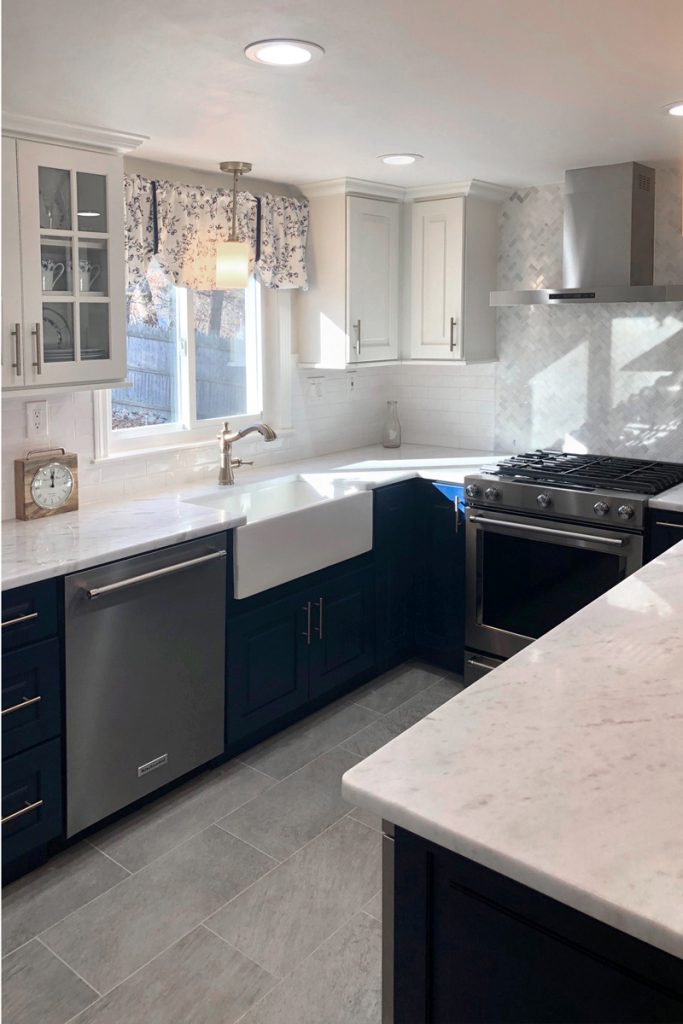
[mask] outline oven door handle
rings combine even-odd
[[[470,515],[469,522],[480,523],[486,525],[497,526],[522,532],[537,533],[558,536],[563,538],[583,540],[616,547],[621,547],[625,544],[625,540],[621,538],[612,538],[595,535],[557,529],[547,527],[535,526],[488,518],[477,515]]]

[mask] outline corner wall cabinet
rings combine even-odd
[[[331,194],[311,195],[308,251],[311,285],[309,291],[298,294],[296,308],[300,363],[330,369],[339,369],[350,365],[395,360],[398,356],[399,251],[400,205],[396,200],[353,195],[341,191]]]
[[[2,381],[4,390],[12,391],[70,385],[109,386],[124,380],[126,372],[125,304],[123,225],[123,164],[121,156],[3,136],[3,304]]]
[[[489,292],[496,287],[498,201],[470,194],[465,196],[414,202],[412,211],[411,298],[411,358],[420,360],[485,361],[494,359],[496,351],[496,327],[495,310],[489,305]]]

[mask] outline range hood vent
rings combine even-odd
[[[683,285],[653,285],[655,170],[632,162],[607,166],[569,170],[565,173],[564,200],[563,267],[563,287],[522,291],[497,291],[490,294],[490,305],[495,306],[625,302],[683,301]]]

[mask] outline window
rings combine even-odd
[[[148,276],[150,289],[140,307],[135,296],[129,300],[127,339],[129,387],[111,391],[109,424],[111,449],[151,447],[162,439],[164,443],[182,442],[214,435],[217,420],[262,415],[261,350],[261,305],[260,286],[252,279],[246,290],[216,291],[193,291],[172,286],[161,273]]]

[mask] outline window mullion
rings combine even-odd
[[[189,429],[197,428],[196,407],[196,342],[195,335],[194,294],[189,288],[187,293],[187,354],[184,381],[186,382],[187,408]]]
[[[178,418],[183,429],[190,430],[194,427],[194,421],[192,403],[192,392],[189,368],[192,360],[193,334],[191,292],[186,288],[176,288],[177,327],[177,357],[178,407]]]

